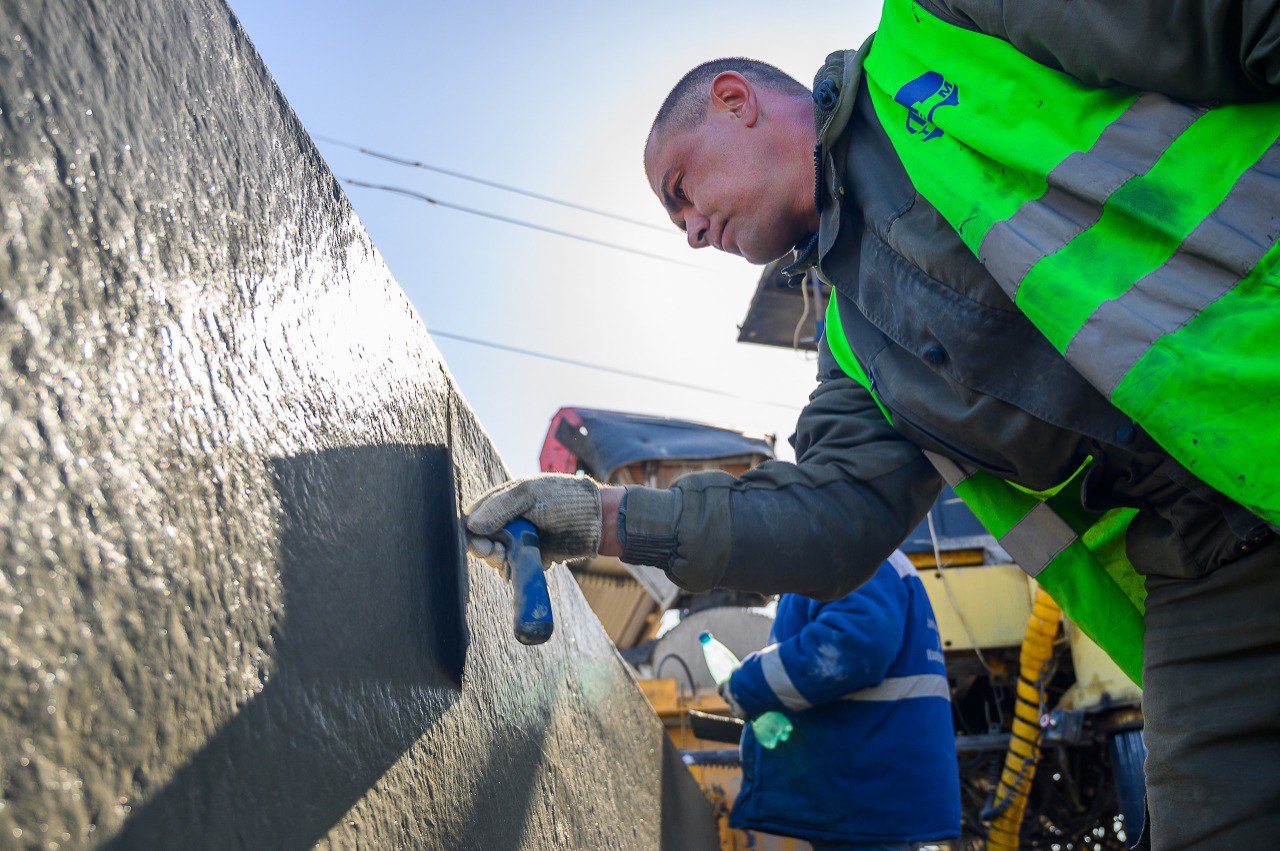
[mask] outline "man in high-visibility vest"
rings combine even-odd
[[[1155,848],[1267,848],[1280,834],[1280,466],[1271,458],[1280,403],[1280,46],[1280,14],[1272,2],[1002,4],[984,0],[887,0],[880,30],[864,48],[829,56],[810,91],[769,65],[736,58],[705,63],[686,75],[663,104],[645,147],[649,183],[693,248],[712,246],[763,264],[795,248],[794,272],[812,270],[834,286],[815,390],[796,427],[796,465],[770,462],[736,480],[715,472],[690,475],[668,490],[606,488],[571,477],[534,477],[483,496],[468,512],[472,549],[484,557],[499,555],[485,536],[519,514],[542,528],[548,559],[607,553],[662,568],[685,589],[725,587],[833,598],[862,582],[913,528],[947,479],[1023,567],[1144,687],[1148,796]]]

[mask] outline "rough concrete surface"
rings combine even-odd
[[[232,15],[219,0],[0,0],[0,847],[411,847],[443,849],[712,847],[710,814],[567,572],[550,574],[558,631],[546,646],[526,648],[512,638],[510,592],[489,568],[464,558],[450,512],[504,474],[496,454],[456,389],[430,339]]]

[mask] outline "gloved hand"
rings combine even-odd
[[[544,570],[553,562],[594,557],[598,554],[602,518],[600,485],[591,478],[557,474],[544,474],[506,482],[488,491],[467,508],[465,518],[469,550],[503,573],[505,552],[503,546],[490,538],[514,519],[523,517],[533,523],[539,532]]]
[[[728,706],[731,714],[736,717],[745,720],[750,720],[748,715],[738,702],[733,695],[731,687],[732,678],[720,683],[717,687],[717,691]]]

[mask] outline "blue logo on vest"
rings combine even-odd
[[[928,141],[943,135],[943,131],[933,123],[933,115],[939,107],[958,105],[958,86],[945,80],[939,72],[929,71],[902,86],[894,97],[895,101],[907,108],[906,130],[913,135],[923,134],[923,141]]]

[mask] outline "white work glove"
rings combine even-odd
[[[591,478],[557,474],[543,474],[505,483],[488,491],[468,507],[465,519],[469,550],[505,575],[503,545],[491,539],[515,518],[524,517],[538,529],[544,570],[552,563],[597,556],[599,547],[602,515],[600,485]]]
[[[732,693],[731,684],[731,678],[717,686],[718,693],[725,701],[728,706],[731,715],[744,720],[750,720],[748,715],[735,698]]]

